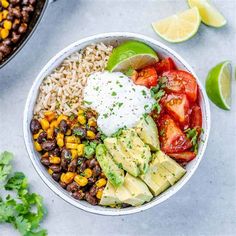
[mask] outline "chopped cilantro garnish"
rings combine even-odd
[[[191,129],[189,128],[185,130],[185,131],[187,138],[189,138],[192,143],[193,147],[193,151],[197,154],[198,148],[198,133],[196,129],[196,128]]]
[[[113,91],[111,94],[112,96],[116,96],[117,94],[117,93]]]
[[[89,105],[93,104],[91,103],[93,102],[85,101],[84,99],[83,103]]]

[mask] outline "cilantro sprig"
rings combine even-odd
[[[13,157],[12,153],[8,152],[4,152],[0,154],[0,188],[1,190],[5,189],[7,194],[8,194],[4,201],[0,196],[0,223],[9,223],[13,225],[23,236],[43,236],[47,235],[46,230],[40,228],[40,223],[46,213],[45,209],[43,205],[43,200],[41,196],[35,193],[30,193],[28,183],[26,176],[22,172],[18,172],[12,173],[12,168],[11,161]],[[13,190],[13,195],[7,193]]]
[[[187,137],[191,142],[193,146],[192,148],[195,154],[197,154],[199,145],[198,143],[199,139],[198,141],[199,134],[196,128],[192,128],[192,129],[189,128],[184,131],[185,132]],[[200,130],[203,132],[203,129]]]

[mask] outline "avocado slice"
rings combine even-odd
[[[127,173],[125,177],[124,184],[118,188],[117,187],[116,195],[119,199],[121,202],[129,204],[133,206],[136,206],[141,205],[145,202],[149,202],[153,197],[153,196],[149,190],[145,183],[138,178],[134,177],[128,173]]]
[[[159,139],[158,130],[156,125],[154,121],[151,116],[147,115],[149,116],[143,117],[141,118],[139,122],[135,128],[136,131],[139,136],[144,143],[148,144],[151,150],[154,151],[160,150],[160,146]]]
[[[161,151],[159,151],[154,154],[153,153],[154,158],[157,158],[160,164],[165,168],[171,173],[173,174],[177,182],[186,172],[186,170],[181,166],[178,163],[163,152]]]
[[[104,206],[115,205],[120,204],[121,202],[117,197],[115,191],[116,193],[116,189],[108,180],[107,183],[102,195],[102,197],[99,204]]]
[[[149,161],[151,160],[151,154],[149,146],[143,143],[143,142],[138,136],[135,130],[133,129],[126,129],[128,130],[123,130],[121,135],[118,138],[118,142],[121,146],[123,151],[128,155],[129,155],[132,160],[134,160],[139,169],[141,173],[146,173],[148,168]]]
[[[106,149],[105,145],[103,144],[99,144],[96,148],[96,157],[104,173],[107,178],[115,188],[122,185],[124,181],[124,171],[117,166],[117,165],[112,158],[112,157]]]
[[[121,165],[124,170],[125,170],[132,175],[136,177],[138,176],[140,172],[138,167],[135,162],[127,153],[123,151],[121,146],[118,142],[117,138],[106,138],[104,141],[104,143],[107,149],[113,157],[114,160],[118,166]]]

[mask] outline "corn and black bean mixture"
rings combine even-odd
[[[35,9],[36,0],[0,0],[0,63],[8,55],[12,52],[19,42],[22,36],[26,33],[30,19]]]
[[[93,111],[80,109],[77,114],[75,114],[68,116],[62,114],[58,115],[54,112],[49,111],[44,113],[44,118],[39,120],[34,118],[31,122],[30,127],[33,136],[35,149],[41,154],[41,162],[47,169],[52,178],[56,181],[65,189],[70,192],[75,199],[81,200],[83,199],[93,205],[97,205],[102,196],[103,190],[107,181],[95,156],[95,151],[96,147],[101,141],[101,134],[97,127],[97,114]]]

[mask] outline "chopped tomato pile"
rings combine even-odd
[[[178,70],[174,62],[171,58],[166,58],[153,65],[134,72],[131,77],[135,84],[145,86],[154,91],[158,90],[158,91],[162,90],[161,94],[165,94],[161,98],[156,99],[159,107],[158,111],[154,109],[151,114],[157,125],[159,130],[161,149],[167,154],[179,162],[184,163],[189,162],[196,157],[198,145],[198,141],[202,128],[202,116],[201,109],[198,103],[198,86],[195,77],[187,71]]]

